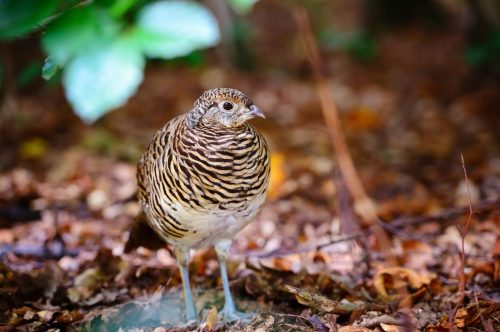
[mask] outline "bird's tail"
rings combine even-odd
[[[127,253],[139,247],[143,247],[152,250],[157,250],[161,248],[165,247],[165,243],[149,226],[146,219],[146,215],[141,211],[134,219],[132,227],[130,231],[129,237],[125,246],[125,252]]]

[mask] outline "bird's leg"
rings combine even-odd
[[[190,286],[189,273],[188,267],[189,265],[189,260],[190,256],[189,253],[189,249],[182,248],[184,249],[176,249],[175,251],[180,270],[184,293],[186,306],[186,310],[187,320],[196,320],[196,309],[194,304]]]
[[[229,249],[232,241],[230,240],[223,240],[215,244],[215,249],[217,256],[220,268],[221,276],[223,287],[225,300],[225,304],[222,312],[224,321],[230,321],[249,317],[247,314],[237,311],[234,304],[230,291],[227,273],[227,265],[226,263]]]

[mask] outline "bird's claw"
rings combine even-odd
[[[233,308],[228,308],[224,307],[221,313],[222,318],[224,322],[229,322],[237,320],[248,319],[252,317],[252,314],[239,311]]]

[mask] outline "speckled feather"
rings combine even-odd
[[[174,118],[155,134],[138,165],[137,179],[139,188],[138,197],[147,221],[151,228],[166,241],[178,248],[198,248],[211,245],[223,239],[230,239],[254,218],[265,200],[269,178],[269,152],[264,138],[251,126],[245,123],[235,123],[231,125],[222,125],[208,116],[213,106],[222,101],[229,101],[244,108],[253,105],[252,101],[236,89],[219,88],[206,91],[198,99],[190,112]]]

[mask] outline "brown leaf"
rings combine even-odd
[[[463,307],[457,310],[454,321],[455,326],[461,328],[475,325],[479,322],[484,320],[485,317],[489,317],[491,314],[500,310],[500,304],[495,302],[483,301],[477,301],[479,302],[470,303],[465,308]]]
[[[402,289],[402,287],[408,287],[412,289],[418,289],[423,286],[429,284],[435,277],[432,275],[423,274],[407,268],[393,267],[388,268],[382,268],[376,273],[373,280],[375,289],[381,298],[385,301],[389,302],[400,298],[400,294],[397,291]],[[394,293],[389,294],[390,290],[396,291],[395,295]]]
[[[214,305],[209,311],[206,318],[207,328],[210,330],[214,328],[217,322],[217,309]]]
[[[354,311],[361,310],[382,310],[385,308],[382,306],[372,305],[361,303],[354,303],[347,301],[334,301],[329,299],[324,296],[318,294],[314,294],[285,284],[284,289],[290,293],[295,295],[296,298],[299,303],[322,312],[332,313],[339,314],[349,314]]]
[[[383,330],[383,331],[388,332],[402,332],[408,330],[407,328],[396,325],[393,325],[381,323],[380,325]]]
[[[454,325],[459,328],[463,328],[465,325],[465,321],[467,317],[467,310],[464,308],[459,308],[456,312],[454,320]]]
[[[269,186],[268,197],[271,199],[275,198],[279,195],[282,184],[286,181],[285,164],[285,158],[283,154],[279,153],[272,153],[271,156],[270,163],[271,169]]]
[[[302,260],[300,254],[294,254],[284,257],[275,257],[267,259],[261,259],[261,265],[268,268],[280,271],[287,271],[297,273],[302,267]]]
[[[380,117],[378,113],[373,109],[369,107],[359,106],[349,111],[346,115],[346,119],[345,124],[349,130],[368,130],[373,129],[379,126],[380,122]]]
[[[374,330],[363,327],[345,326],[338,328],[338,332],[371,332]]]
[[[402,247],[404,251],[404,262],[406,266],[412,269],[417,270],[424,269],[432,261],[433,257],[433,250],[432,246],[426,243],[420,241],[414,240],[406,240],[402,242]]]
[[[57,322],[64,324],[70,324],[81,320],[85,317],[84,316],[82,312],[78,310],[71,310],[73,311],[64,310],[63,312],[59,313],[58,317],[56,319]]]
[[[435,324],[429,324],[426,329],[426,332],[447,332],[451,331],[451,328],[449,323],[448,320],[444,320],[441,322],[439,322]]]
[[[303,317],[289,314],[269,313],[259,313],[254,316],[250,322],[241,321],[227,330],[230,332],[256,332],[279,331],[313,332],[317,332],[317,330],[311,328],[310,323]]]
[[[88,268],[81,274],[76,277],[75,280],[74,286],[67,290],[68,294],[68,298],[74,303],[78,303],[87,299],[93,295],[94,291],[98,289],[103,281],[106,279],[101,270],[97,268]]]

